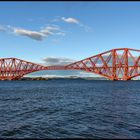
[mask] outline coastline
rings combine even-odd
[[[56,79],[54,80],[61,79],[77,79],[90,80],[109,80],[103,77],[80,77],[72,76],[70,77],[24,77],[18,80],[52,80]]]

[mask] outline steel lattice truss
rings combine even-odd
[[[0,59],[0,79],[3,80],[7,80],[5,79],[11,80],[18,79],[22,77],[26,74],[37,71],[41,70],[45,70],[46,68],[46,67],[36,64],[22,60],[15,58],[4,58]]]
[[[85,59],[71,64],[66,66],[66,69],[73,69],[82,70],[93,73],[98,74],[107,78],[111,80],[129,80],[132,78],[140,75],[140,55],[138,55],[136,56],[135,54],[140,52],[140,50],[131,49],[127,48],[122,48],[118,49],[113,49],[111,50]]]
[[[111,80],[129,80],[132,78],[140,75],[140,56],[139,54],[140,50],[131,49],[127,48],[121,48],[117,49],[113,49],[100,54],[96,55],[93,56],[71,64],[63,66],[58,65],[54,66],[44,66],[30,62],[29,62],[15,58],[1,58],[0,61],[0,80],[6,80],[6,79],[10,80],[19,79],[25,75],[36,71],[45,70],[82,70],[88,72],[89,72],[103,76]]]

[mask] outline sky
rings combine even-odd
[[[37,63],[44,63],[49,65],[54,64],[58,64],[77,61],[97,54],[114,48],[122,48],[126,47],[131,48],[140,49],[140,38],[139,40],[140,32],[140,2],[77,2],[41,2],[0,2],[0,57],[14,57],[25,60]],[[55,72],[52,74],[55,75]]]

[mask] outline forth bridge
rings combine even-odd
[[[0,80],[16,80],[21,78],[25,75],[36,71],[47,70],[80,70],[93,73],[93,74],[97,74],[106,78],[110,80],[130,80],[135,77],[140,76],[140,55],[136,56],[135,55],[135,54],[140,52],[140,50],[133,49],[129,48],[116,48],[118,49],[114,49],[95,55],[87,58],[67,65],[66,65],[44,66],[39,64],[37,64],[23,60],[22,60],[15,58],[0,58]]]

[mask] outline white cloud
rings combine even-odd
[[[92,28],[88,26],[81,23],[78,25],[84,28],[86,32],[92,31]]]
[[[55,25],[49,25],[43,28],[42,29],[40,32],[45,34],[48,35],[56,35],[65,36],[65,32],[61,30],[59,26]]]
[[[14,34],[22,36],[25,36],[35,40],[40,41],[47,37],[51,35],[53,36],[57,35],[58,36],[64,36],[66,35],[66,31],[63,31],[58,25],[48,24],[46,25],[44,26],[46,27],[39,28],[41,29],[37,31],[35,30],[26,29],[21,27],[14,27],[10,25],[9,25],[4,26],[6,27],[0,26],[0,32],[2,32],[2,31],[10,34]],[[76,24],[81,27],[86,29],[84,30],[87,31],[89,30],[89,27],[83,24],[78,20],[74,18],[70,17],[60,17],[60,16],[56,18],[59,19],[55,21],[62,21],[62,20],[67,23],[71,23]]]
[[[28,30],[22,29],[14,28],[14,33],[18,35],[26,36],[35,40],[42,40],[44,36],[45,38],[45,35],[43,33],[35,31]]]
[[[0,25],[0,32],[5,32],[6,30],[6,28],[4,26]]]
[[[62,17],[61,19],[66,22],[68,23],[72,23],[79,24],[79,21],[77,19],[69,17],[69,18]]]
[[[51,25],[53,26],[49,26],[45,27],[45,29],[50,30],[60,30],[60,27],[55,25]]]
[[[40,41],[47,37],[51,35],[53,36],[57,35],[58,36],[65,36],[66,34],[66,32],[61,29],[58,25],[50,24],[48,24],[44,27],[40,28],[40,30],[36,31],[34,30],[26,29],[19,27],[14,27],[10,25],[8,25],[4,26],[0,25],[0,32],[5,32],[12,35],[13,34],[19,35],[21,36],[25,36],[35,40]],[[62,20],[67,23],[73,23],[78,25],[83,28],[85,28],[85,31],[89,31],[90,28],[87,26],[83,24],[78,20],[74,18],[70,17],[66,18],[67,17],[57,17],[58,20],[56,21],[60,21]]]
[[[58,35],[65,36],[65,33],[63,32],[59,32],[55,34]]]
[[[43,28],[42,28],[40,32],[45,34],[48,35],[53,35],[58,34],[55,32],[60,31],[61,31],[59,26],[53,25],[49,26],[51,25],[49,25],[47,26]]]
[[[92,29],[88,26],[83,24],[78,20],[74,18],[68,17],[70,18],[61,17],[61,19],[67,23],[73,23],[77,24],[81,27],[85,29],[86,32],[92,31]]]
[[[87,72],[81,71],[80,73],[79,71],[79,76],[82,77],[92,77],[96,75],[97,74],[95,74],[91,72]]]
[[[47,57],[42,60],[46,63],[44,64],[48,66],[51,65],[64,65],[69,64],[75,62],[75,60],[67,58],[63,58],[51,57]]]
[[[50,36],[51,35],[59,35],[63,36],[66,34],[63,32],[61,32],[61,30],[59,26],[54,25],[50,26],[50,25],[43,28],[39,31],[34,31],[20,28],[12,27],[13,28],[9,27],[13,30],[10,32],[12,32],[18,35],[25,36],[26,36],[35,40],[41,41],[42,40],[46,37]]]
[[[45,28],[40,31],[40,32],[46,35],[53,35],[53,32],[52,32],[46,28]]]
[[[68,78],[72,75],[63,75],[57,74],[59,75],[46,74],[47,75],[43,75],[43,77],[53,78],[57,77],[58,78]]]

